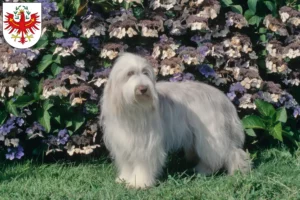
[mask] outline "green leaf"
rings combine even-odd
[[[85,117],[82,115],[75,115],[72,119],[72,125],[74,129],[74,132],[80,128],[83,124],[85,121]]]
[[[256,135],[253,129],[245,129],[246,134],[252,137],[256,137]]]
[[[259,99],[258,99],[256,100],[255,101],[255,105],[257,106],[257,110],[260,111],[258,112],[264,116],[268,117],[272,117],[274,115],[276,111],[273,106],[269,103]]]
[[[65,19],[63,22],[64,28],[67,29],[69,28],[73,20],[73,18],[68,18],[70,19]]]
[[[54,60],[52,61],[58,64],[61,64],[61,57],[60,56],[56,56]]]
[[[51,110],[51,115],[54,120],[59,124],[61,124],[61,112],[63,112],[59,109],[54,109],[56,110]]]
[[[256,13],[257,0],[248,0],[247,3],[250,10],[254,13]]]
[[[60,38],[64,36],[63,32],[53,32],[52,35],[54,38]]]
[[[68,130],[69,135],[72,136],[74,132],[70,130]]]
[[[46,111],[47,111],[52,107],[55,105],[48,99],[44,101],[43,105],[43,109]]]
[[[46,47],[48,44],[48,40],[46,39],[41,39],[34,45],[33,49],[37,49]]]
[[[96,115],[97,113],[98,115],[99,110],[98,105],[94,103],[86,103],[85,106],[87,113]]]
[[[261,36],[259,37],[261,42],[266,42],[267,40],[266,35],[264,33],[263,35],[259,35]]]
[[[33,96],[29,95],[25,95],[17,97],[17,99],[12,103],[17,107],[22,108],[26,106],[30,105],[35,102],[35,98],[34,100]]]
[[[55,76],[61,72],[62,68],[60,66],[55,63],[54,62],[51,66],[51,71],[53,75],[54,76]]]
[[[17,107],[14,105],[12,100],[8,100],[10,101],[7,101],[5,105],[8,112],[16,116],[20,115],[19,114],[17,110]]]
[[[43,90],[43,88],[44,78],[42,78],[39,83],[38,85],[37,92],[38,94],[42,94]]]
[[[142,19],[143,18],[145,14],[145,10],[141,7],[136,6],[138,7],[133,7],[133,12],[134,16],[138,19]]]
[[[39,108],[38,107],[37,114],[38,122],[45,128],[47,133],[49,133],[51,129],[50,118],[51,120],[49,112],[46,110]]]
[[[262,34],[267,32],[267,29],[263,27],[260,27],[259,29],[259,33],[261,33]]]
[[[62,116],[58,115],[53,118],[56,120],[60,125],[61,123],[61,117]]]
[[[44,56],[43,57],[41,61],[37,66],[38,72],[41,73],[53,62],[52,57],[53,56],[49,54]]]
[[[287,113],[285,108],[283,107],[281,108],[279,108],[276,112],[276,121],[279,121],[285,123],[287,122]]]
[[[264,1],[264,3],[271,12],[274,12],[276,8],[274,3],[273,3],[270,1]]]
[[[5,121],[7,117],[8,113],[4,110],[0,110],[0,125],[2,125]]]
[[[65,126],[67,127],[71,127],[72,125],[72,121],[66,120],[65,121]]]
[[[240,14],[243,14],[243,10],[241,6],[239,5],[232,5],[230,6],[232,10],[232,11]]]
[[[221,3],[226,7],[227,7],[233,4],[232,0],[221,0]]]
[[[80,8],[80,0],[73,0],[73,6],[76,11],[75,15],[78,11],[79,6]]]
[[[249,116],[245,116],[242,120],[243,127],[246,129],[265,129],[266,127],[266,126],[263,121],[259,116],[253,115],[247,115]]]
[[[254,13],[250,10],[246,10],[244,14],[244,16],[246,19],[247,20],[248,20],[253,16],[256,14]]]
[[[249,24],[251,25],[255,25],[256,23],[257,27],[260,23],[262,19],[261,17],[254,15],[256,16],[252,16],[248,21]]]
[[[283,141],[282,134],[282,127],[281,123],[277,123],[274,127],[270,128],[270,135],[271,135],[276,139],[280,141]]]

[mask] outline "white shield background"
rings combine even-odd
[[[3,34],[5,39],[8,44],[16,48],[18,48],[22,49],[31,47],[37,43],[41,36],[42,25],[42,20],[41,3],[3,3],[3,28]],[[10,34],[9,35],[10,29],[4,29],[7,27],[7,23],[4,23],[4,21],[7,21],[7,18],[5,16],[9,13],[14,14],[14,12],[17,6],[21,6],[28,6],[28,11],[31,12],[30,15],[35,13],[39,16],[36,20],[41,22],[40,24],[39,22],[36,26],[39,30],[34,29],[33,31],[34,31],[33,37],[30,42],[27,38],[26,41],[23,45],[20,41],[20,39],[16,39],[16,41],[12,38],[12,34],[16,35],[17,34],[17,30],[15,30]],[[18,19],[13,19],[17,22],[21,21]],[[27,29],[28,33],[33,34],[28,30],[30,29]],[[26,22],[30,20],[31,19],[25,19]],[[22,34],[18,35],[21,36],[21,35]]]

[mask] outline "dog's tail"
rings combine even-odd
[[[249,154],[244,151],[243,149],[239,148],[234,148],[234,149],[230,151],[226,161],[225,166],[228,172],[228,174],[232,175],[235,171],[239,171],[243,173],[246,173],[250,171],[251,169],[252,162],[251,161]]]

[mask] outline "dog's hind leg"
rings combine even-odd
[[[235,171],[239,171],[243,173],[249,172],[251,168],[251,161],[249,155],[243,150],[239,148],[233,148],[229,153],[226,161],[225,162],[225,167],[228,172],[229,176],[230,175],[234,174]]]
[[[212,168],[208,166],[203,162],[199,161],[195,168],[195,170],[196,172],[206,176],[208,176],[214,173],[215,172]]]
[[[205,175],[209,175],[216,172],[221,169],[224,165],[224,163],[228,149],[226,139],[221,137],[222,138],[216,137],[220,134],[219,133],[215,134],[211,134],[207,129],[204,129],[199,126],[196,128],[194,128],[194,148],[200,161],[198,163],[195,169],[198,172]]]

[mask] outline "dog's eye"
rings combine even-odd
[[[127,75],[129,77],[133,75],[134,75],[134,71],[129,71]]]
[[[149,73],[147,71],[143,71],[143,74],[147,76],[149,76]]]

